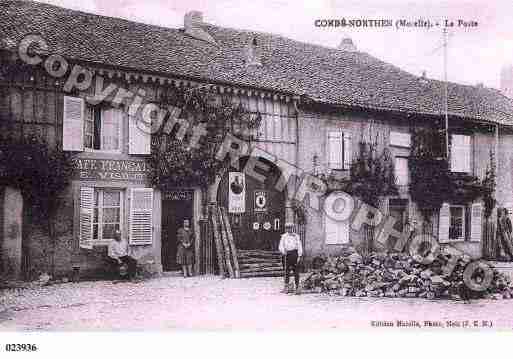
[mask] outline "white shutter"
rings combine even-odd
[[[349,170],[352,162],[352,141],[351,134],[347,132],[343,133],[343,153],[344,169]]]
[[[153,220],[153,188],[134,188],[131,190],[130,209],[130,245],[141,245],[152,244]]]
[[[325,231],[326,237],[325,244],[328,245],[344,244],[349,243],[349,220],[343,221],[337,221],[333,219],[326,215],[325,216]]]
[[[396,157],[395,160],[394,171],[395,169],[396,184],[402,186],[408,185],[409,181],[408,163],[408,159],[406,158],[400,157]]]
[[[63,121],[63,151],[83,151],[83,146],[84,108],[84,101],[82,98],[74,97],[64,96]]]
[[[462,135],[451,135],[451,170],[454,172],[463,172],[468,173],[470,172],[471,150],[470,140],[470,136]]]
[[[343,132],[328,132],[327,147],[328,155],[327,153],[328,163],[328,169],[343,169]]]
[[[448,203],[443,203],[443,204],[440,210],[439,217],[439,242],[447,242],[449,239],[450,214],[450,207]]]
[[[483,207],[481,203],[473,203],[471,207],[471,241],[481,241],[482,233],[482,219]]]
[[[81,187],[80,190],[80,239],[79,237],[80,248],[92,249],[93,233],[94,200],[94,188],[90,187]]]
[[[390,145],[392,146],[403,147],[407,148],[411,147],[411,135],[408,133],[404,133],[392,131],[390,133]]]
[[[147,124],[142,121],[141,114],[136,116],[129,116],[129,154],[150,154],[151,148],[151,124]]]

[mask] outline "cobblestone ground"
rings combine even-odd
[[[226,279],[204,276],[185,279],[175,276],[154,279],[136,283],[124,282],[92,282],[70,283],[46,287],[40,289],[0,291],[0,330],[14,331],[33,330],[67,331],[100,330],[158,330],[181,329],[291,329],[370,328],[370,321],[418,320],[422,326],[423,320],[440,321],[491,321],[495,329],[513,329],[513,301],[476,301],[469,304],[452,301],[432,301],[416,299],[360,298],[345,298],[320,294],[305,294],[298,296],[279,293],[282,283],[280,278],[246,279]]]

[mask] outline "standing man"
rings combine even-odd
[[[128,266],[128,279],[134,279],[136,274],[137,264],[137,260],[132,257],[128,255],[128,246],[126,242],[121,240],[121,233],[119,229],[114,232],[114,238],[109,245],[108,250],[108,256],[114,260],[118,262],[118,266],[124,263]]]
[[[498,208],[497,213],[498,216],[497,221],[497,245],[499,260],[506,261],[513,261],[513,244],[511,240],[511,222],[508,216],[508,212],[506,208]],[[504,252],[505,256],[502,256],[502,252]]]
[[[295,280],[295,294],[300,294],[299,284],[300,280],[299,271],[299,263],[303,254],[302,244],[299,235],[293,232],[294,223],[287,222],[285,225],[285,233],[281,237],[279,245],[279,251],[283,256],[285,272],[283,293],[288,293],[290,275],[290,271],[293,271]]]

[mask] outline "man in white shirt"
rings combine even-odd
[[[128,255],[128,247],[126,242],[121,239],[121,234],[119,230],[116,230],[114,234],[114,238],[109,245],[108,250],[108,256],[114,260],[118,262],[119,265],[126,264],[128,268],[128,279],[134,279],[136,274],[137,264],[137,260],[133,258]]]
[[[303,250],[301,241],[299,235],[293,232],[293,223],[286,222],[285,227],[285,233],[281,237],[279,245],[279,251],[283,256],[284,262],[285,276],[284,280],[285,282],[283,292],[288,293],[290,275],[290,271],[294,272],[295,282],[295,293],[300,295],[299,284],[300,280],[299,271],[299,266],[298,266],[303,254]]]

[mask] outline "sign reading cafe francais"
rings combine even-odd
[[[74,173],[74,179],[79,180],[91,180],[114,181],[133,181],[142,182],[146,181],[149,170],[148,164],[143,160],[121,160],[99,159],[73,159]]]

